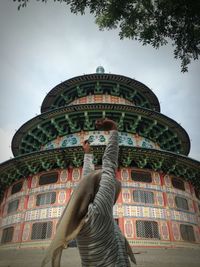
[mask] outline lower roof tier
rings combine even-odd
[[[83,162],[83,149],[80,147],[54,149],[31,153],[21,156],[15,158],[5,162],[0,165],[0,191],[3,195],[4,190],[15,181],[23,177],[27,177],[40,172],[52,170],[57,168],[78,167],[82,166]],[[190,182],[199,190],[200,188],[200,164],[199,162],[188,157],[165,151],[135,147],[131,147],[121,146],[119,153],[119,167],[134,167],[146,169],[150,169],[167,174],[174,175],[182,178]],[[101,165],[102,158],[105,146],[95,146],[93,149],[95,165]]]
[[[177,123],[173,120],[162,114],[148,109],[133,106],[118,104],[90,104],[74,105],[58,109],[44,113],[32,119],[23,125],[15,134],[12,141],[12,149],[14,156],[20,155],[41,150],[42,147],[59,137],[84,131],[95,131],[95,120],[104,117],[111,118],[117,122],[119,131],[138,135],[149,140],[158,145],[161,149],[184,155],[188,155],[190,148],[190,141],[187,132]]]

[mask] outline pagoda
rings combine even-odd
[[[78,76],[67,80],[57,85],[46,95],[41,107],[41,114],[26,122],[15,134],[12,140],[12,150],[14,158],[0,164],[0,187],[1,191],[0,216],[0,247],[44,247],[48,245],[55,235],[57,223],[75,187],[79,182],[82,176],[83,154],[82,142],[89,138],[94,156],[94,163],[96,168],[100,168],[102,163],[102,156],[109,137],[109,132],[95,130],[95,120],[99,118],[109,118],[117,121],[119,132],[119,160],[116,175],[122,184],[122,189],[116,204],[113,209],[114,218],[132,246],[161,247],[177,247],[184,246],[195,247],[200,245],[200,163],[188,157],[190,149],[190,141],[187,132],[174,120],[160,113],[160,104],[155,94],[144,84],[134,79],[120,75],[105,73],[104,68],[100,66],[95,73]]]

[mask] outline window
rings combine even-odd
[[[195,187],[194,192],[195,190],[196,199],[197,197],[200,201],[200,193]]]
[[[179,208],[185,210],[189,210],[189,208],[187,200],[184,198],[176,196],[175,198],[175,202],[178,209]]]
[[[18,199],[16,200],[15,200],[11,202],[8,204],[8,208],[7,213],[9,214],[13,212],[17,211],[19,203],[19,199]]]
[[[47,239],[51,237],[52,231],[52,223],[50,220],[50,222],[34,223],[32,227],[32,231],[31,238],[32,240],[39,239]]]
[[[194,231],[192,226],[188,225],[181,224],[180,227],[181,236],[183,240],[193,242],[195,241]]]
[[[157,222],[151,221],[136,221],[136,229],[137,237],[148,238],[154,238],[159,239],[159,235],[158,226]]]
[[[185,191],[184,181],[183,181],[180,179],[176,178],[172,178],[172,183],[173,187],[181,190]]]
[[[47,204],[51,204],[55,203],[56,199],[56,192],[47,192],[49,193],[45,193],[37,195],[36,206],[46,205]]]
[[[131,176],[132,180],[136,181],[141,182],[151,183],[152,181],[151,173],[149,172],[141,172],[143,171],[138,172],[133,170],[131,172]]]
[[[4,243],[11,242],[13,237],[14,227],[9,227],[4,229],[2,234],[1,243]]]
[[[57,172],[54,172],[50,173],[41,175],[39,181],[39,185],[43,185],[47,184],[56,183],[58,180],[58,174]]]
[[[14,194],[20,191],[21,191],[23,183],[21,182],[23,181],[19,182],[13,185],[11,192],[11,194]]]
[[[133,193],[133,198],[135,202],[145,203],[149,203],[153,204],[154,202],[154,196],[153,192],[146,191],[136,190]]]

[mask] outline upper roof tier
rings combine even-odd
[[[158,112],[148,109],[129,105],[110,103],[92,103],[82,104],[84,103],[59,108],[43,113],[27,122],[15,133],[12,142],[12,149],[14,156],[16,156],[36,151],[40,151],[41,147],[60,136],[77,133],[83,131],[95,131],[95,120],[99,118],[106,117],[113,119],[118,123],[119,132],[120,131],[132,134],[136,134],[158,144],[160,149],[169,151],[180,154],[187,155],[190,150],[190,141],[187,133],[177,122]]]
[[[89,95],[103,94],[107,94],[115,96],[119,96],[129,101],[136,106],[145,108],[160,112],[160,105],[158,100],[156,96],[147,86],[142,83],[138,81],[125,76],[113,74],[103,73],[103,71],[99,71],[98,73],[84,75],[75,77],[65,81],[59,84],[50,91],[46,96],[42,104],[41,109],[41,113],[54,109],[67,106],[72,102],[78,98],[83,97]]]

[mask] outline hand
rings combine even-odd
[[[104,118],[96,120],[95,124],[97,129],[100,129],[108,131],[113,130],[117,130],[117,123],[114,121],[110,119]]]
[[[85,140],[83,143],[83,147],[84,153],[89,154],[91,153],[91,147],[88,140]]]

